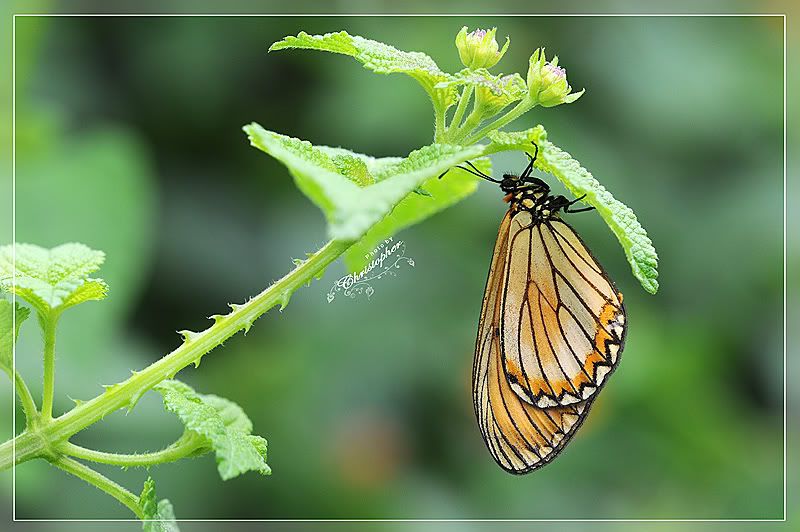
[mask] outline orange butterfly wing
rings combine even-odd
[[[604,380],[603,368],[613,369],[624,337],[624,313],[620,296],[599,268],[592,271],[605,281],[603,304],[592,298],[582,311],[573,307],[580,302],[568,295],[564,301],[559,294],[571,286],[579,298],[596,279],[594,273],[587,274],[583,285],[575,280],[576,272],[568,269],[576,264],[568,259],[585,261],[587,267],[597,263],[571,228],[558,219],[535,225],[530,223],[530,214],[524,211],[515,214],[509,211],[501,223],[489,273],[480,318],[473,371],[473,403],[483,439],[497,463],[511,473],[526,473],[544,465],[557,456],[577,430],[588,413],[594,393]],[[594,337],[590,340],[581,327],[595,324]],[[601,320],[604,306],[610,302],[619,304],[606,312],[605,321]],[[599,316],[592,313],[600,305]],[[567,252],[561,246],[571,246]]]
[[[621,295],[572,228],[557,218],[533,224],[531,213],[522,211],[514,215],[510,224],[505,280],[502,289],[501,329],[500,342],[504,366],[513,389],[527,402],[542,407],[573,404],[590,398],[616,366],[626,330],[626,319]]]

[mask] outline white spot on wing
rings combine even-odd
[[[609,352],[611,356],[611,359],[612,363],[616,362],[619,346],[618,344],[609,344]]]
[[[561,404],[564,405],[572,404],[580,401],[581,399],[571,394],[567,393],[565,393],[561,401]]]
[[[596,372],[596,379],[598,386],[602,383],[605,377],[611,369],[611,367],[603,365],[598,365]]]
[[[554,406],[558,406],[558,403],[557,403],[548,397],[547,396],[543,396],[535,403],[541,408],[545,408]]]
[[[519,396],[522,398],[527,398],[528,396],[528,392],[517,382],[513,382],[509,381],[510,386],[513,391]]]

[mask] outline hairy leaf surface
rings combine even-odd
[[[139,497],[139,504],[144,513],[143,528],[144,532],[179,532],[179,528],[175,519],[173,508],[169,500],[163,499],[158,502],[156,496],[155,483],[151,477],[148,477],[144,484],[143,489]]]
[[[223,480],[228,480],[248,471],[256,471],[262,474],[270,474],[271,470],[266,462],[267,441],[262,438],[251,434],[252,423],[239,406],[228,400],[217,396],[197,394],[190,386],[176,380],[166,380],[153,387],[162,394],[165,408],[179,417],[187,429],[205,438],[208,442],[209,449],[214,451],[217,461],[219,474]]]
[[[19,244],[0,247],[0,288],[16,294],[27,301],[42,315],[47,315],[51,310],[62,309],[87,301],[103,299],[108,291],[104,280],[89,278],[89,274],[99,269],[105,258],[105,254],[78,243],[68,243],[49,249],[29,244]],[[14,269],[14,258],[16,262],[16,273]]]
[[[288,36],[270,46],[269,50],[273,51],[293,48],[323,51],[347,55],[356,59],[368,69],[380,74],[402,73],[410,76],[420,83],[436,106],[448,107],[454,104],[457,96],[453,86],[436,87],[438,83],[449,80],[449,75],[439,69],[434,60],[424,53],[402,51],[383,43],[358,36],[351,36],[345,31],[320,35],[310,35],[302,31],[296,36]]]
[[[316,147],[307,142],[270,132],[255,124],[244,127],[253,145],[287,165],[299,189],[323,211],[328,222],[330,238],[355,241],[364,238],[348,256],[348,264],[354,268],[363,263],[363,249],[369,251],[374,244],[408,226],[418,222],[456,202],[475,190],[477,178],[464,172],[450,171],[440,180],[439,175],[466,160],[478,158],[483,150],[481,146],[464,147],[449,145],[433,144],[414,151],[404,158],[377,159],[338,148]],[[348,162],[348,174],[341,174],[334,159]],[[412,193],[421,187],[430,197]]]

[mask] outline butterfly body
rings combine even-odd
[[[519,474],[532,471],[548,463],[559,454],[587,416],[590,407],[609,375],[617,366],[627,330],[627,321],[621,294],[574,230],[560,218],[562,212],[579,212],[586,209],[570,209],[574,203],[563,196],[552,196],[546,183],[530,175],[534,158],[521,176],[506,174],[499,183],[510,206],[500,226],[487,281],[478,330],[472,380],[475,412],[484,441],[495,460],[506,471]]]

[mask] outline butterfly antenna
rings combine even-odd
[[[484,173],[479,169],[475,165],[469,161],[464,162],[472,168],[470,169],[460,165],[456,166],[456,167],[468,172],[481,178],[494,183],[501,183],[501,181],[493,178]]]

